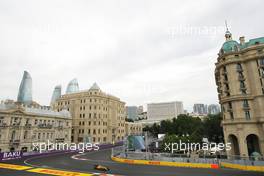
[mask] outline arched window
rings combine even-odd
[[[234,47],[234,51],[237,52],[238,50],[238,46],[236,44]]]
[[[260,65],[264,65],[264,58],[261,58],[259,61]]]

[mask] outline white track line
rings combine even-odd
[[[75,172],[85,173],[92,174],[98,174],[99,176],[103,174],[105,176],[120,176],[122,175],[107,174],[103,172],[101,173],[95,173],[87,171],[77,170],[68,170],[60,168],[56,168],[48,166],[43,167],[43,166],[36,165],[32,164],[29,163],[29,160],[40,158],[48,157],[46,156],[48,155],[44,156],[44,155],[42,156],[38,156],[29,158],[25,160],[24,159],[24,164],[29,166],[32,167],[53,169],[62,170],[62,171]],[[89,152],[78,154],[77,155],[83,155],[94,152],[100,152],[98,151],[93,151]],[[57,153],[55,154],[51,154],[47,156],[52,156],[61,155],[65,153]],[[99,151],[107,150],[109,149],[103,149]],[[72,158],[74,156],[76,156],[74,155],[72,156],[70,157]],[[69,151],[68,153],[70,153]]]

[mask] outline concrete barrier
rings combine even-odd
[[[242,170],[249,171],[255,171],[264,172],[264,166],[254,166],[244,165],[229,163],[225,162],[221,162],[221,167],[224,167],[229,168]]]
[[[194,163],[176,162],[161,161],[143,160],[137,160],[127,159],[116,157],[111,157],[113,161],[124,163],[131,164],[136,164],[151,165],[168,166],[181,167],[198,168],[206,168],[219,169],[219,165],[217,164],[199,163]]]

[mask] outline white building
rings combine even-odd
[[[135,120],[138,118],[138,107],[136,106],[126,106],[126,116],[128,119]]]
[[[154,103],[148,104],[147,107],[148,120],[160,120],[171,119],[178,116],[180,114],[184,114],[183,103],[178,101],[173,101],[175,102],[170,102]]]
[[[193,109],[193,113],[201,115],[206,115],[208,113],[207,109],[207,105],[206,104],[196,103],[195,105],[194,103]]]
[[[216,114],[220,113],[220,106],[216,104],[210,104],[208,107],[208,114]]]

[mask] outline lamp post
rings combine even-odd
[[[148,158],[148,143],[147,130],[145,133],[145,156],[147,160]]]

